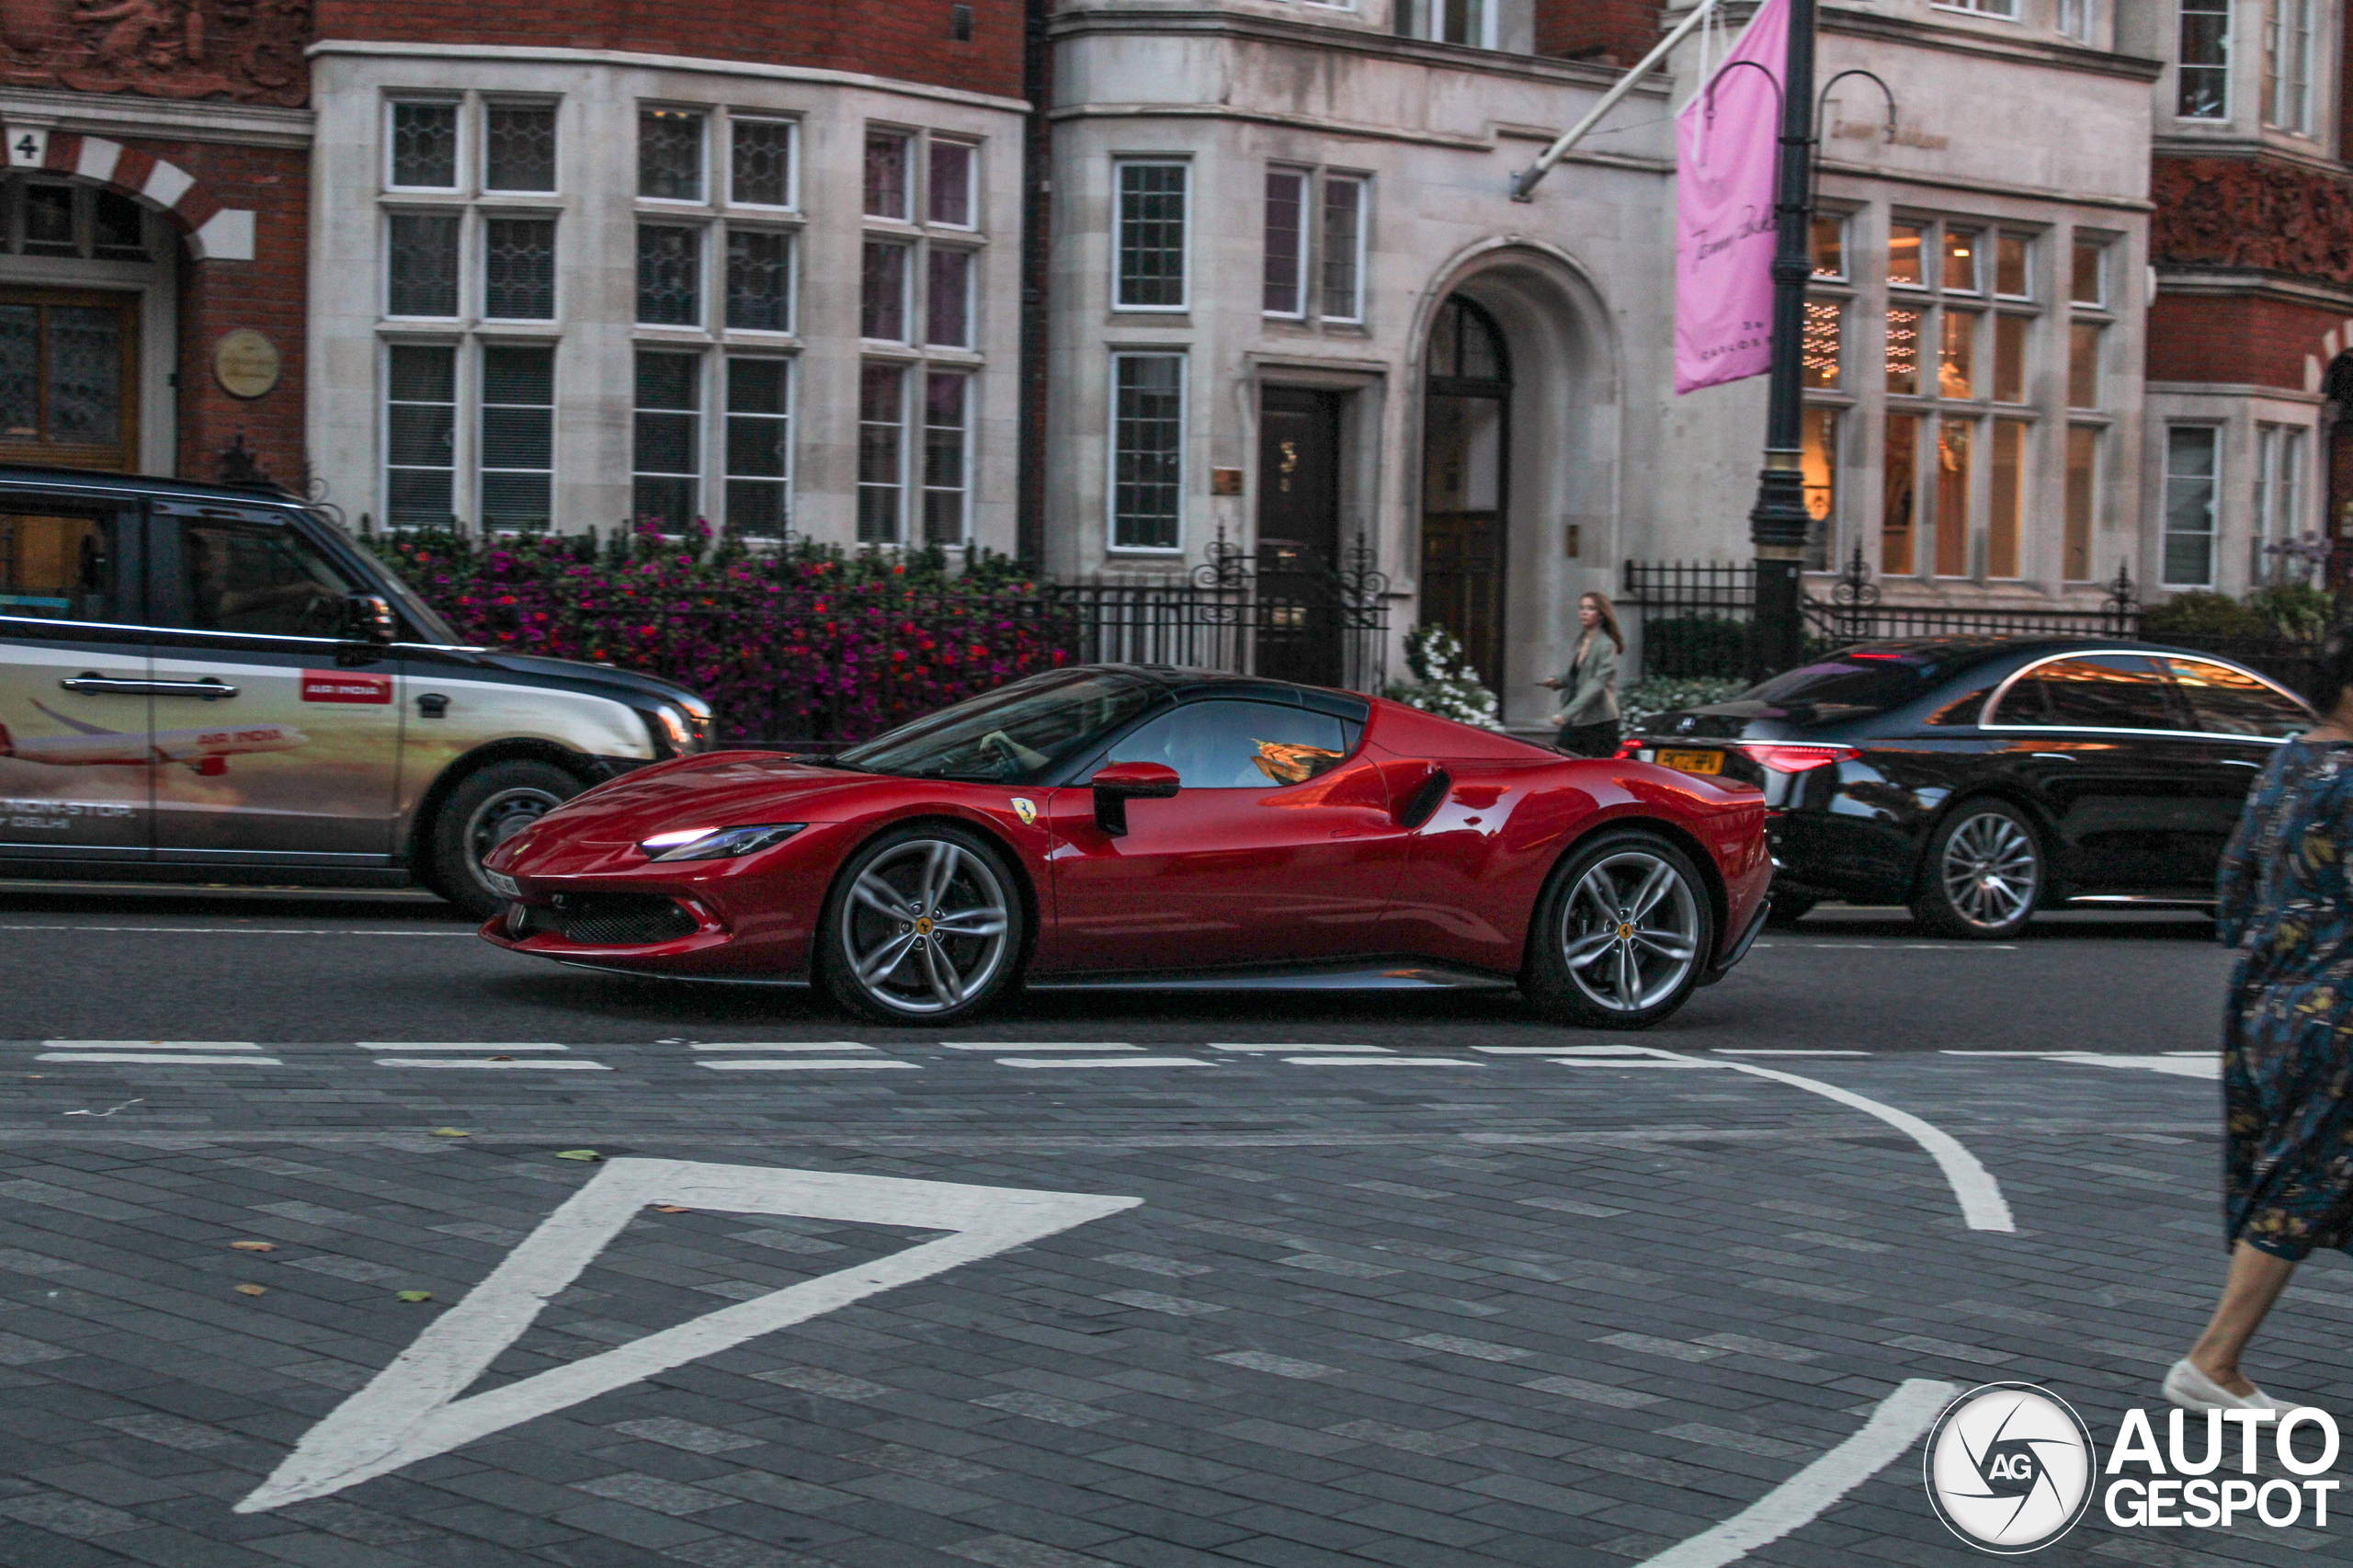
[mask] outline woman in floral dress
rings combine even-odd
[[[2301,1260],[2315,1248],[2353,1249],[2353,885],[2346,864],[2353,852],[2353,637],[2337,636],[2325,661],[2324,687],[2338,694],[2329,716],[2300,739],[2283,744],[2256,783],[2224,857],[2218,892],[2219,934],[2240,951],[2224,1020],[2225,1221],[2233,1259],[2222,1300],[2205,1334],[2164,1380],[2165,1396],[2186,1410],[2277,1409],[2275,1403],[2240,1371],[2239,1358]]]

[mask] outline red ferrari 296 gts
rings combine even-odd
[[[891,1024],[936,1025],[968,1017],[1016,988],[1515,987],[1551,1017],[1581,1026],[1629,1028],[1654,1024],[1741,959],[1764,921],[1770,872],[1761,792],[1742,782],[1686,775],[1634,760],[1582,760],[1380,699],[1279,682],[1171,667],[1093,665],[1037,675],[907,724],[829,759],[735,751],[674,759],[601,785],[543,816],[484,861],[506,904],[482,930],[496,945],[583,967],[688,980],[815,984],[848,1011]]]

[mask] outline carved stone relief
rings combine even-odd
[[[2160,157],[2154,166],[2152,249],[2158,265],[2247,268],[2339,282],[2353,282],[2353,183],[2295,166],[2254,160]]]
[[[250,102],[295,105],[306,98],[305,47],[312,36],[313,0],[0,0],[0,80],[16,84],[184,98],[223,97]]]

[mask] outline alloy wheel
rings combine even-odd
[[[1956,915],[1972,925],[1987,928],[2002,927],[2023,918],[2032,907],[2039,888],[2040,869],[2034,845],[2026,829],[2006,813],[1986,812],[1968,818],[1948,836],[1939,869],[1946,898]]]
[[[1683,873],[1667,860],[1645,849],[1629,848],[1601,859],[1587,869],[1566,902],[1561,951],[1571,979],[1587,999],[1617,1014],[1637,1014],[1672,996],[1699,960],[1701,917],[1698,898]]]
[[[859,871],[839,907],[841,947],[858,991],[879,1005],[902,1015],[931,1015],[956,1009],[988,985],[1007,960],[1007,939],[1012,923],[1007,893],[995,871],[978,854],[946,839],[914,839],[892,846]]]
[[[481,802],[467,824],[464,841],[473,873],[479,878],[484,859],[496,848],[563,802],[560,796],[543,788],[522,786],[501,790]]]

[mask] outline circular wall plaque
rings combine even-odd
[[[221,336],[215,347],[214,369],[218,383],[234,397],[248,400],[259,398],[276,388],[281,377],[281,358],[278,349],[269,338],[254,329],[237,328]]]

